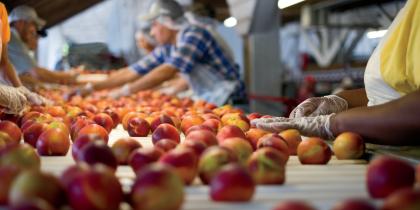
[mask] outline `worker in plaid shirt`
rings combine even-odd
[[[142,18],[147,21],[152,21],[152,25],[151,34],[160,45],[154,49],[151,53],[136,63],[122,70],[109,80],[85,87],[85,91],[99,90],[123,85],[122,87],[111,92],[109,96],[116,98],[129,95],[138,91],[153,88],[165,81],[171,79],[178,71],[187,80],[194,93],[195,97],[201,99],[220,105],[224,104],[230,99],[236,100],[245,98],[245,87],[240,77],[239,70],[239,66],[234,62],[233,57],[229,49],[220,36],[211,29],[195,24],[191,24],[185,17],[182,7],[175,0],[158,0],[152,6],[148,14]],[[128,81],[132,81],[136,78],[134,82],[127,84]]]

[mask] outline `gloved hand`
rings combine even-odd
[[[338,96],[334,95],[329,95],[322,97],[315,97],[309,98],[304,101],[298,105],[295,109],[293,109],[289,116],[290,118],[307,117],[322,115],[326,115],[340,112],[344,111],[348,109],[348,104],[346,100]]]
[[[117,99],[121,97],[127,96],[131,94],[131,92],[129,84],[125,84],[124,86],[118,89],[116,89],[110,92],[109,97],[113,99]]]
[[[81,96],[84,97],[90,94],[94,91],[93,84],[89,82],[90,83],[88,83],[81,88],[79,88],[76,90],[76,94]]]
[[[72,97],[77,96],[75,95],[79,95],[83,97],[84,97],[88,95],[94,91],[92,83],[87,83],[85,86],[77,88],[69,92],[69,93],[64,95],[63,97],[65,101],[70,101]]]
[[[330,129],[330,125],[331,119],[335,114],[334,113],[329,115],[321,115],[313,117],[286,118],[285,117],[265,118],[255,119],[251,121],[252,125],[257,127],[257,128],[272,132],[280,132],[287,129],[296,129],[300,131],[302,135],[307,136],[317,136],[326,139],[333,139],[334,137]]]
[[[51,105],[52,103],[52,101],[41,96],[29,90],[24,86],[21,86],[17,88],[20,93],[24,95],[31,104],[38,105]]]
[[[170,86],[162,88],[160,88],[159,91],[160,92],[167,95],[174,96],[176,93],[176,89],[174,87]]]
[[[4,107],[6,113],[15,114],[21,114],[24,110],[27,104],[27,98],[16,88],[4,85],[0,85],[0,106]]]

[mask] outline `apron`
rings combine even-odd
[[[192,90],[194,95],[191,97],[194,99],[202,99],[208,102],[216,104],[218,106],[224,105],[239,85],[239,81],[235,80],[228,80],[223,77],[220,73],[215,71],[211,66],[202,64],[196,63],[193,68],[191,72],[188,74],[181,73],[182,77],[187,80]],[[229,59],[233,60],[233,54],[231,50],[225,41],[220,35],[213,27],[198,25],[203,27],[207,29],[207,30],[226,54]]]
[[[384,36],[371,56],[366,67],[364,78],[365,89],[369,100],[368,106],[379,105],[399,98],[404,95],[419,89],[420,85],[420,65],[413,65],[413,62],[418,62],[414,55],[410,50],[420,52],[420,47],[414,47],[420,44],[420,36],[415,32],[420,31],[420,28],[411,27],[415,24],[415,18],[420,19],[419,14],[414,12],[420,5],[416,0],[409,0],[404,8],[400,11]]]
[[[202,99],[208,102],[216,104],[218,106],[224,105],[235,90],[238,84],[238,81],[234,80],[233,81],[227,80],[220,74],[214,71],[210,66],[201,64],[196,64],[193,69],[189,74],[181,74],[188,82],[194,93],[194,99]]]

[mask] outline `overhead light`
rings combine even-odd
[[[237,19],[233,17],[230,17],[224,20],[224,25],[227,27],[233,27],[237,25]]]
[[[366,38],[373,39],[380,38],[384,36],[386,34],[387,30],[379,30],[377,31],[373,31],[367,32],[366,36],[368,37]]]
[[[283,9],[296,4],[305,1],[303,0],[279,0],[278,3],[278,7],[281,9]]]

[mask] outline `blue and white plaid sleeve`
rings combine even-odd
[[[191,29],[183,33],[182,36],[177,43],[177,47],[166,61],[166,63],[171,65],[178,69],[181,73],[190,73],[194,67],[195,63],[201,59],[205,53],[208,46],[208,41],[210,38],[208,33],[202,33],[204,31]]]
[[[133,70],[139,74],[144,75],[163,63],[164,63],[165,59],[165,55],[168,51],[168,46],[160,46],[162,47],[157,47],[150,53],[141,59],[137,62],[129,66],[129,68]]]

